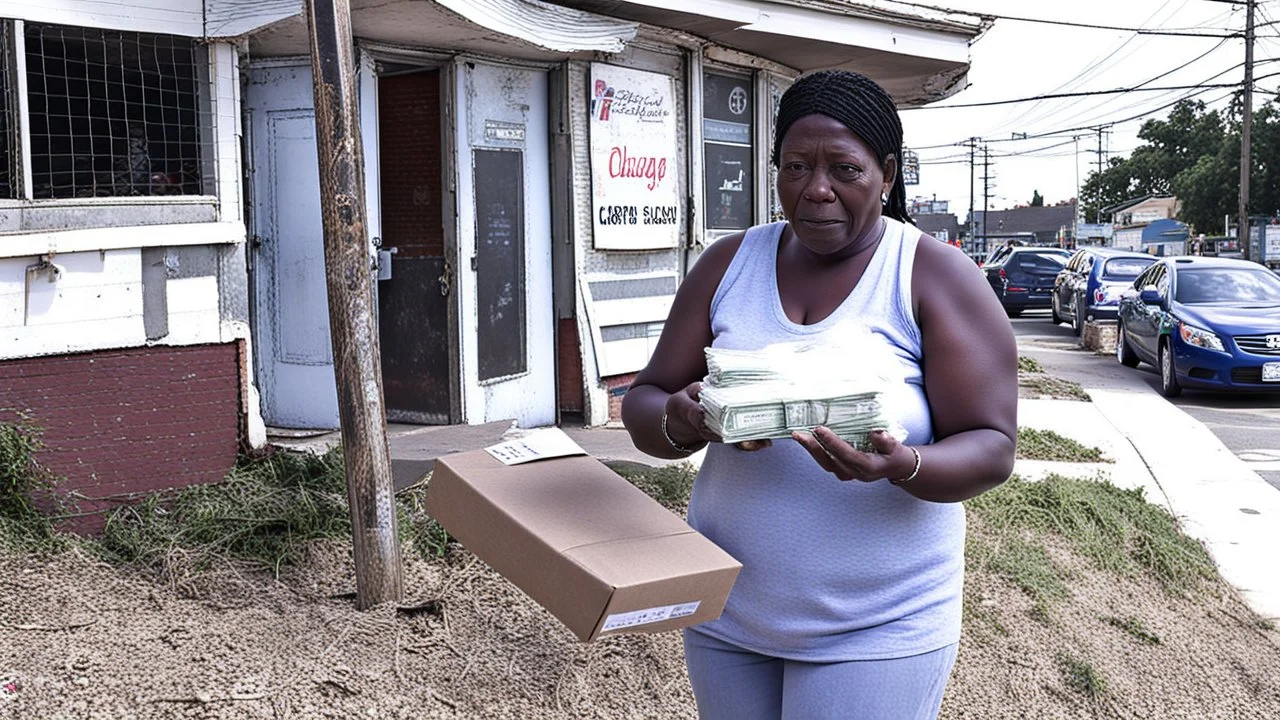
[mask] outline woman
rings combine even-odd
[[[700,714],[703,719],[936,718],[960,637],[964,533],[963,501],[1000,484],[1012,470],[1016,432],[1016,347],[1008,320],[974,263],[954,247],[927,238],[909,224],[898,164],[902,146],[902,126],[891,98],[875,83],[856,73],[825,70],[799,79],[780,100],[773,154],[785,220],[728,237],[707,248],[680,288],[654,355],[625,396],[622,417],[638,449],[659,457],[679,458],[710,444],[691,496],[689,522],[744,564],[722,618],[685,631],[686,658]],[[783,341],[833,339],[844,323],[862,323],[890,344],[907,377],[906,445],[884,432],[871,436],[875,452],[860,452],[823,427],[782,441],[727,446],[705,428],[698,400],[706,347],[752,349]]]

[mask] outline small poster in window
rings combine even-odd
[[[602,63],[591,64],[589,117],[593,204],[594,248],[609,250],[642,250],[677,247],[685,220],[680,191],[676,119],[674,103],[674,79],[666,75],[629,69]]]

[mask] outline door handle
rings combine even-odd
[[[442,274],[438,279],[440,288],[441,296],[448,297],[451,292],[453,269],[449,262],[445,261]]]

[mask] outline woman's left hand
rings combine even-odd
[[[889,433],[877,430],[870,434],[869,439],[876,452],[862,452],[852,446],[827,428],[819,426],[811,433],[796,432],[791,436],[810,453],[818,464],[842,481],[855,480],[870,482],[886,478],[903,478],[910,474],[914,466],[914,453]]]

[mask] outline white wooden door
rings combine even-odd
[[[329,327],[311,75],[307,66],[253,68],[245,100],[251,116],[252,162],[255,236],[254,269],[256,349],[264,420],[270,426],[309,429],[332,429],[340,424]]]
[[[473,423],[515,418],[523,428],[555,423],[554,324],[551,273],[551,238],[547,72],[541,70],[463,60],[456,65],[457,136],[459,289],[458,295],[463,363],[463,401],[465,421]]]

